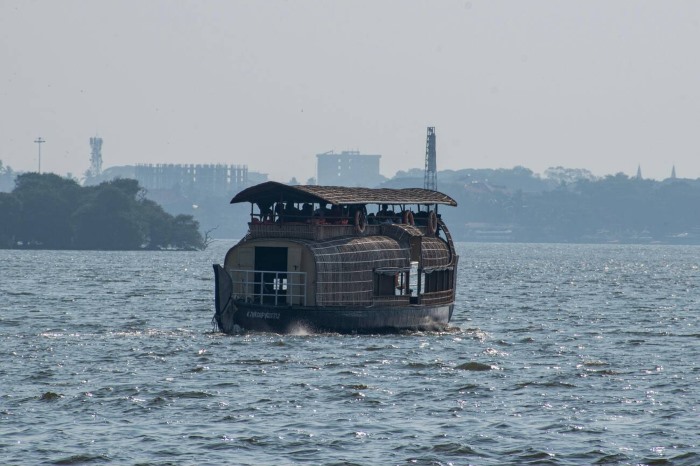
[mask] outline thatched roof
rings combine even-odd
[[[272,181],[268,181],[245,189],[240,192],[232,199],[230,203],[238,203],[245,202],[271,204],[278,201],[300,203],[328,203],[334,205],[386,204],[393,205],[413,204],[428,205],[441,204],[453,206],[457,205],[456,201],[450,197],[440,192],[418,188],[391,189],[387,188],[374,189],[370,188],[327,186],[303,185],[291,186]]]

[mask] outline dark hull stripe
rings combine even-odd
[[[452,315],[453,305],[395,307],[373,308],[345,308],[281,307],[251,304],[243,302],[233,302],[235,310],[217,316],[219,328],[230,334],[240,330],[269,331],[280,333],[290,333],[298,331],[352,333],[391,333],[406,330],[438,330],[446,328]]]

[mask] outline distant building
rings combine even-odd
[[[91,178],[89,185],[118,178],[130,178],[138,180],[140,185],[147,190],[152,192],[157,191],[176,190],[182,194],[199,196],[204,195],[232,195],[252,184],[267,180],[267,174],[249,172],[246,165],[204,164],[140,164],[136,165],[111,167],[102,171],[101,176]]]
[[[379,168],[381,155],[362,154],[358,151],[343,151],[338,154],[332,151],[321,154],[317,154],[317,183],[321,185],[359,187],[374,187],[381,183],[386,179],[379,173]]]
[[[140,164],[135,166],[135,177],[143,187],[149,190],[160,190],[178,188],[185,192],[196,191],[200,193],[217,194],[235,193],[247,185],[248,166],[216,164],[205,165],[201,164],[193,165],[167,164]]]

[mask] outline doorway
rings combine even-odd
[[[255,276],[254,293],[256,297],[256,302],[263,304],[269,304],[278,305],[287,303],[287,284],[288,248],[284,247],[259,247],[255,246]]]

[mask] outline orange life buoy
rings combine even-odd
[[[429,212],[428,221],[428,231],[432,236],[436,233],[438,225],[437,216],[434,210]]]
[[[412,211],[408,210],[404,211],[403,218],[403,223],[406,224],[413,226],[415,225],[414,215],[413,215]]]
[[[363,213],[359,210],[358,209],[355,213],[354,218],[354,225],[355,231],[359,234],[360,234],[364,233],[366,226],[366,219]]]

